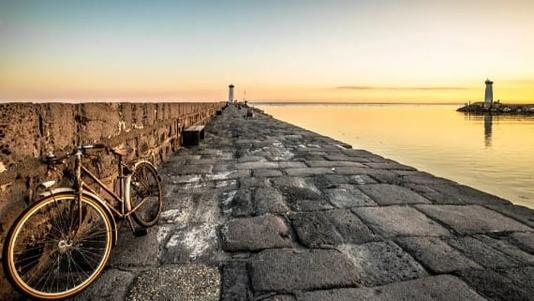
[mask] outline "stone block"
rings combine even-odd
[[[336,167],[346,167],[350,166],[357,167],[366,167],[362,164],[357,162],[349,161],[335,161],[323,160],[321,161],[306,161],[306,164],[311,167],[325,167],[329,168]]]
[[[227,263],[223,265],[222,270],[221,301],[226,301],[249,300],[252,296],[252,292],[250,292],[248,272],[247,271],[246,263],[233,261]]]
[[[238,163],[234,166],[238,169],[275,169],[279,167],[278,163],[276,162],[271,162],[253,161],[255,162],[250,162]]]
[[[374,242],[359,245],[343,245],[340,249],[350,257],[354,264],[356,270],[360,276],[360,280],[364,286],[373,286],[419,278],[427,276],[427,274],[423,267],[397,245],[390,241]]]
[[[450,234],[447,230],[418,211],[410,207],[392,206],[386,207],[365,207],[352,209],[370,228],[384,237],[409,236],[446,236]]]
[[[289,209],[284,200],[284,198],[280,191],[274,188],[270,187],[263,188],[256,188],[254,195],[254,201],[256,209],[256,214],[260,215],[268,213],[285,213],[289,211]]]
[[[276,248],[291,247],[292,243],[290,237],[289,229],[283,220],[279,217],[271,215],[265,215],[256,217],[233,219],[226,223],[221,230],[222,248],[227,251],[253,251],[271,248]]]
[[[447,244],[447,243],[440,239],[435,237],[406,237],[402,238],[398,238],[396,241],[399,245],[425,266],[435,273],[449,273],[453,271],[472,268],[482,268],[482,267],[470,259],[466,257],[461,253]]]
[[[255,177],[278,177],[283,175],[281,171],[280,170],[272,169],[256,169],[258,170],[254,170],[253,175]]]
[[[463,270],[456,272],[459,277],[475,290],[490,300],[506,301],[515,300],[532,300],[532,292],[530,292],[521,285],[517,285],[511,280],[492,270],[486,269],[471,269],[469,270]]]
[[[370,198],[359,190],[356,186],[352,185],[339,185],[338,188],[324,190],[324,191],[331,203],[335,206],[339,208],[348,208],[364,206],[376,206],[376,203]]]
[[[437,183],[439,184],[431,185],[432,189],[446,196],[447,197],[456,199],[461,201],[466,204],[491,205],[501,205],[512,204],[508,201],[498,197],[475,189],[467,186],[456,184],[443,184]]]
[[[326,290],[321,290],[304,293],[300,301],[367,301],[422,300],[445,301],[462,301],[466,300],[481,301],[486,300],[462,281],[456,277],[449,275],[438,275],[414,280],[399,282],[373,288],[346,288]]]
[[[357,187],[371,198],[375,202],[380,205],[410,204],[428,204],[431,202],[418,194],[406,188],[400,186],[387,184],[375,184],[371,185],[361,185]]]
[[[344,243],[362,243],[370,241],[374,239],[374,235],[361,221],[361,220],[348,210],[343,210],[332,210],[312,212],[294,214],[290,218],[297,234],[300,240],[305,246],[313,248],[331,245],[338,245]]]
[[[310,167],[308,168],[289,168],[285,169],[286,173],[290,176],[300,177],[304,177],[323,174],[327,174],[334,173],[333,169],[327,168],[318,167],[312,168],[314,167]]]
[[[523,206],[517,205],[485,205],[485,207],[489,208],[502,214],[509,217],[519,221],[529,226],[534,229],[534,210]]]
[[[467,237],[456,237],[446,240],[448,244],[461,252],[467,257],[481,265],[488,268],[497,268],[518,266],[521,262],[493,248],[479,240],[478,240],[473,237],[465,236]]]
[[[359,286],[359,276],[356,272],[353,264],[347,256],[335,250],[324,250],[320,249],[305,251],[275,249],[273,250],[265,250],[254,256],[250,262],[250,274],[252,287],[256,293],[273,291],[284,292],[299,290],[308,290],[334,287]]]
[[[524,250],[530,253],[534,254],[534,233],[530,232],[520,233],[522,232],[517,232],[510,234],[509,239],[509,240]]]
[[[453,229],[460,234],[465,234],[484,233],[510,231],[532,231],[534,230],[514,220],[504,216],[496,212],[477,205],[468,205],[464,206],[456,205],[416,205],[417,208],[429,216],[440,221],[442,223]]]

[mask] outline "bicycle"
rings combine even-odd
[[[61,157],[50,155],[42,160],[50,166],[64,163],[68,159],[74,156],[74,185],[70,187],[53,188],[54,181],[43,182],[44,192],[39,195],[43,198],[32,204],[22,212],[11,227],[6,237],[2,258],[5,275],[14,287],[22,293],[33,298],[50,300],[71,297],[88,287],[100,274],[110,258],[112,246],[117,244],[118,236],[118,227],[115,217],[127,220],[132,231],[137,236],[147,234],[147,228],[153,226],[157,221],[161,212],[162,200],[161,181],[155,167],[149,162],[144,160],[138,161],[130,166],[124,164],[122,159],[127,153],[123,150],[110,148],[102,144],[78,145],[73,151]],[[81,163],[88,150],[109,150],[118,158],[118,194],[108,188]],[[111,196],[111,200],[102,196],[84,180],[85,176]],[[133,219],[140,227],[135,227]]]

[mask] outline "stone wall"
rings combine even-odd
[[[35,199],[36,186],[45,179],[60,179],[68,167],[62,165],[56,170],[52,170],[39,159],[48,153],[61,154],[71,150],[77,143],[103,143],[113,146],[124,146],[131,150],[131,154],[124,160],[129,161],[139,158],[145,158],[157,164],[179,148],[182,129],[191,125],[207,123],[225,103],[94,103],[74,104],[52,103],[41,104],[19,103],[0,104],[0,241],[2,246],[8,228],[23,209]],[[116,159],[110,154],[101,151],[84,163],[111,186],[112,180],[117,173]]]

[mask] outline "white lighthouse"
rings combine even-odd
[[[492,106],[493,102],[493,89],[492,87],[493,83],[494,82],[488,79],[485,82],[485,87],[484,106],[485,108],[489,108]]]
[[[234,101],[234,86],[235,85],[231,84],[228,86],[229,88],[228,102],[231,103]]]

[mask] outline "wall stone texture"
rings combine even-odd
[[[225,103],[85,103],[77,104],[55,103],[12,103],[0,104],[0,247],[3,246],[5,236],[11,224],[24,208],[37,199],[35,192],[38,184],[44,180],[52,179],[59,180],[72,164],[59,166],[55,169],[50,168],[40,160],[48,153],[60,155],[72,150],[75,145],[82,143],[104,143],[113,147],[125,147],[131,150],[130,154],[123,160],[127,162],[142,158],[158,164],[180,147],[182,130],[189,126],[207,123]],[[112,155],[105,152],[95,152],[95,156],[86,159],[84,164],[110,186],[114,185],[113,180],[118,172],[116,159]]]

